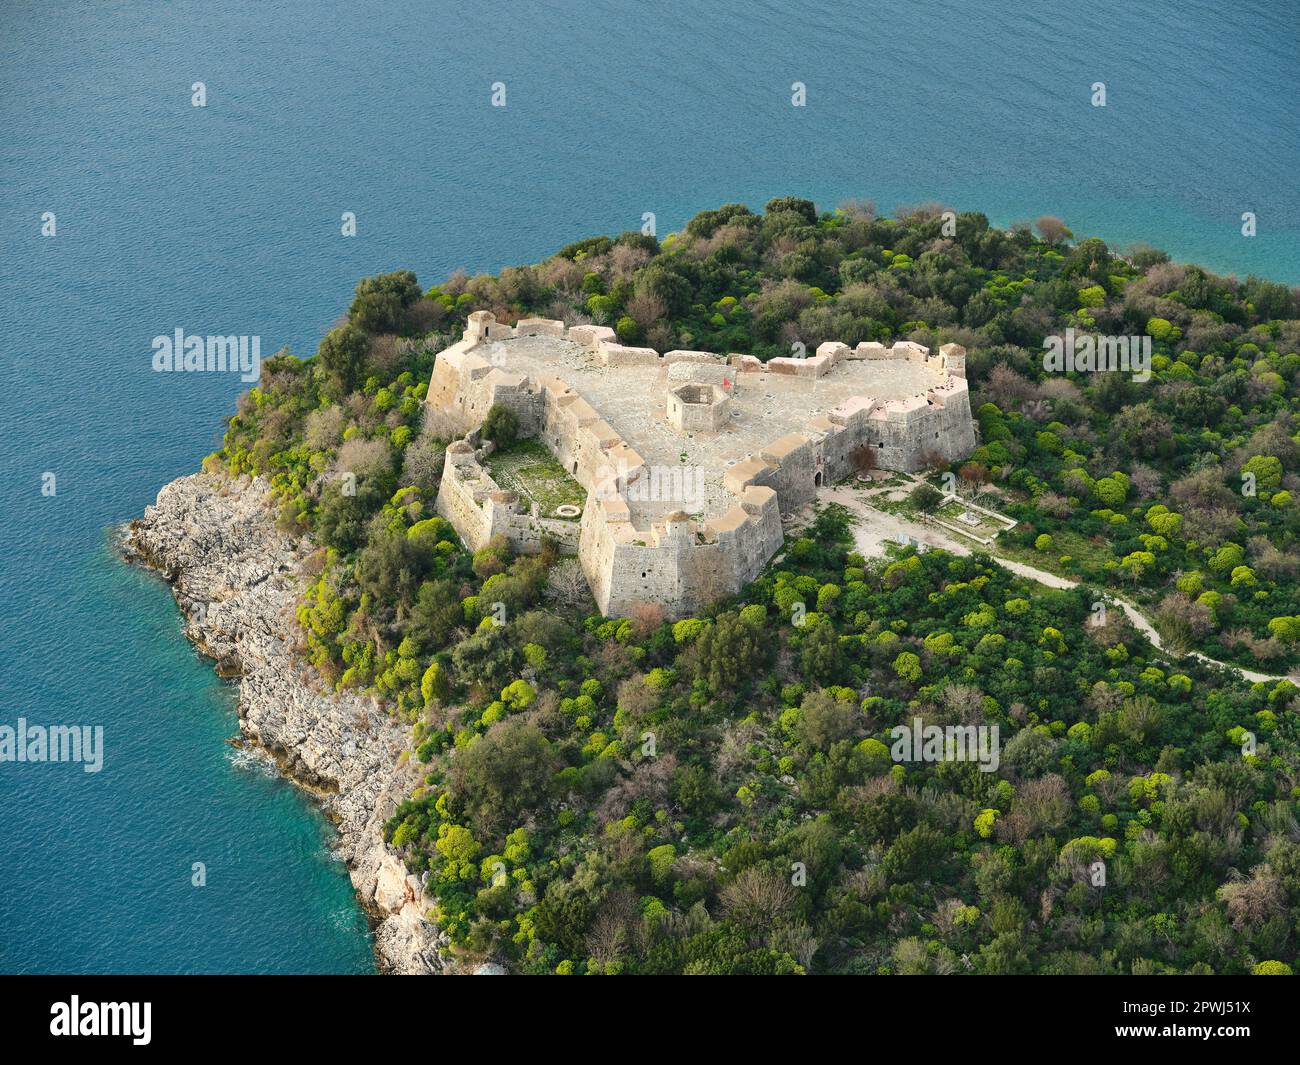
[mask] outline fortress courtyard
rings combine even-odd
[[[592,407],[618,436],[640,455],[651,471],[649,483],[639,491],[634,483],[625,491],[634,526],[641,528],[664,519],[671,511],[686,510],[696,521],[715,518],[736,506],[736,496],[723,486],[726,470],[787,435],[805,430],[811,421],[855,397],[866,395],[880,401],[903,400],[942,385],[945,371],[905,359],[843,361],[823,377],[803,377],[771,372],[741,372],[738,366],[690,360],[659,364],[602,366],[589,351],[574,341],[543,335],[525,335],[486,342],[475,350],[489,363],[511,374],[523,375],[535,382],[547,377],[561,379]],[[730,394],[729,410],[717,431],[675,428],[668,420],[667,403],[670,389],[707,379]]]

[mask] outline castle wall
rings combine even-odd
[[[479,550],[498,535],[504,536],[516,552],[526,554],[540,553],[544,539],[556,540],[562,551],[573,552],[578,549],[579,528],[577,523],[533,514],[525,510],[512,493],[502,491],[471,451],[458,453],[448,449],[443,476],[435,506],[436,512],[452,523],[470,550]]]
[[[731,470],[724,480],[732,490],[749,483],[769,486],[777,492],[783,510],[789,512],[812,500],[821,486],[836,483],[855,472],[854,453],[864,446],[874,450],[879,467],[912,472],[926,467],[926,456],[932,452],[949,462],[965,457],[975,446],[966,382],[952,379],[945,388],[933,390],[925,396],[882,404],[860,396],[810,423],[804,432],[791,434],[774,441]]]
[[[656,603],[675,615],[700,611],[716,600],[734,595],[761,573],[769,558],[782,546],[784,536],[776,493],[768,488],[753,487],[743,492],[741,500],[734,509],[697,527],[690,520],[668,521],[637,531],[626,518],[628,506],[620,499],[604,501],[590,495],[583,520],[578,555],[600,610],[608,616],[626,616],[637,603]]]
[[[435,504],[435,511],[452,524],[470,550],[478,550],[490,541],[492,534],[492,518],[487,506],[487,493],[497,487],[493,481],[479,479],[477,474],[486,475],[470,453],[467,461],[449,449],[444,460],[444,471]]]
[[[876,452],[877,464],[882,468],[915,472],[925,467],[927,456],[940,455],[945,463],[967,456],[976,447],[965,380],[950,379],[946,387],[932,390],[924,396],[877,406],[869,410],[861,408],[847,412],[831,411],[827,419],[839,429],[827,448],[827,478],[833,482],[853,473],[852,453],[862,447],[870,447]]]

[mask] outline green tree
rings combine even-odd
[[[481,426],[480,435],[485,439],[494,443],[499,450],[506,450],[514,444],[517,438],[519,425],[517,416],[511,408],[500,403],[496,403],[491,406]]]
[[[914,507],[924,513],[930,513],[937,509],[943,499],[943,494],[928,483],[921,483],[910,494],[909,499]]]
[[[897,676],[902,680],[914,683],[920,680],[922,675],[921,663],[919,656],[912,652],[905,651],[897,655],[893,663],[893,668]]]
[[[717,616],[714,624],[703,629],[691,651],[697,656],[697,675],[703,679],[714,696],[743,691],[755,680],[756,667],[766,658],[760,639],[761,633],[741,620],[736,612],[728,611]]]
[[[627,345],[634,345],[639,343],[642,338],[642,332],[641,327],[636,320],[624,314],[618,320],[615,326],[615,331],[620,343]]]
[[[1281,461],[1273,455],[1253,455],[1242,467],[1243,474],[1253,474],[1257,487],[1269,491],[1278,487],[1281,481],[1283,470]]]
[[[421,694],[424,700],[426,707],[440,703],[446,699],[449,693],[449,686],[445,670],[438,662],[434,661],[429,664],[421,679]]]
[[[364,377],[370,342],[369,336],[354,324],[349,323],[329,331],[322,339],[318,348],[316,364],[321,389],[332,399],[340,399],[359,387]]]
[[[1128,487],[1126,483],[1114,475],[1098,479],[1095,483],[1094,490],[1099,500],[1109,507],[1117,507],[1122,505],[1127,497]]]
[[[556,757],[550,743],[537,727],[515,717],[494,725],[476,742],[459,752],[452,764],[449,789],[454,805],[462,810],[480,838],[494,839],[507,827],[521,823],[529,815],[540,815],[551,797],[554,774],[557,768]]]
[[[839,700],[822,688],[807,693],[802,702],[798,730],[801,741],[812,750],[826,751],[835,743],[858,734],[862,716],[855,703]]]
[[[363,279],[357,286],[354,298],[349,310],[349,320],[355,326],[373,335],[398,332],[403,328],[407,310],[419,300],[422,294],[414,273],[407,269]]]
[[[832,623],[823,622],[812,626],[804,638],[800,661],[803,674],[811,680],[821,683],[829,683],[837,679],[842,668],[843,657],[841,653],[839,637]]]

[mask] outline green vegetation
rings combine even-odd
[[[567,504],[581,509],[585,502],[586,494],[581,485],[570,476],[544,445],[533,439],[524,439],[516,442],[507,449],[493,452],[488,458],[486,464],[493,479],[503,488],[515,491],[523,497],[538,503],[542,517],[556,517],[556,508]]]
[[[1164,627],[1211,654],[1282,669],[1300,641],[1295,465],[1299,330],[1294,293],[1262,281],[1219,279],[1144,249],[1119,258],[1096,239],[1070,244],[1061,226],[996,231],[980,214],[958,215],[952,236],[930,209],[887,220],[861,208],[820,215],[807,200],[779,199],[760,215],[736,204],[701,214],[663,244],[637,234],[580,241],[541,264],[470,279],[458,274],[423,295],[405,272],[362,282],[347,323],[327,336],[315,361],[277,356],[241,404],[208,468],[269,478],[286,527],[312,534],[321,547],[299,613],[307,656],[327,684],[372,692],[408,725],[425,782],[387,823],[387,838],[438,901],[435,917],[460,952],[534,973],[1288,973],[1300,960],[1300,748],[1292,683],[1240,684],[1192,659],[1170,663],[1133,632],[1119,609],[1093,625],[1101,585],[1155,604]],[[652,606],[612,620],[593,615],[571,564],[551,553],[516,559],[502,542],[470,555],[431,507],[449,434],[420,410],[432,357],[474,311],[587,315],[649,345],[786,355],[792,342],[911,339],[965,344],[982,442],[957,476],[1021,522],[1011,546],[1086,582],[1067,593],[1020,581],[981,556],[905,552],[871,565],[851,552],[844,513],[830,507],[740,599],[670,624]],[[1040,341],[1070,325],[1106,333],[1145,331],[1157,339],[1152,381],[1044,374]],[[1002,744],[996,773],[967,762],[893,762],[890,729],[919,717],[935,725],[997,725]],[[517,442],[498,461],[530,453]]]
[[[931,551],[869,566],[848,551],[844,516],[832,508],[745,597],[705,617],[663,624],[649,611],[634,619],[587,618],[580,626],[535,611],[504,627],[501,646],[525,648],[515,670],[462,658],[451,706],[416,725],[429,762],[428,786],[397,811],[387,830],[413,870],[429,873],[443,926],[470,956],[495,956],[530,972],[1074,972],[1249,971],[1263,960],[1297,956],[1293,909],[1300,896],[1300,846],[1294,841],[1296,730],[1290,685],[1225,686],[1201,667],[1166,665],[1114,611],[1103,627],[1088,625],[1095,589],[1055,592],[1013,578],[987,560]],[[892,763],[889,729],[919,714],[929,723],[997,723],[1004,737],[999,772],[983,774],[973,763]],[[1241,755],[1243,729],[1260,736],[1254,755]],[[1092,885],[1096,860],[1106,864],[1106,887]],[[809,608],[800,627],[790,623],[797,603]]]
[[[495,403],[488,411],[480,428],[481,436],[503,450],[511,448],[516,442],[518,431],[518,418],[509,407]]]
[[[908,496],[907,503],[913,510],[928,514],[935,513],[939,508],[943,498],[942,493],[927,483],[921,483]]]

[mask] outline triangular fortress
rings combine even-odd
[[[673,615],[691,613],[753,580],[783,543],[782,516],[812,499],[819,488],[849,476],[867,448],[881,468],[914,471],[934,461],[950,462],[968,455],[975,445],[965,377],[965,349],[951,343],[936,356],[917,343],[821,344],[814,357],[770,359],[677,350],[664,353],[620,344],[608,327],[529,318],[509,327],[482,310],[470,315],[464,338],[436,357],[426,402],[459,422],[467,438],[449,447],[437,507],[473,549],[502,533],[521,551],[536,551],[547,536],[576,551],[601,611],[624,616],[639,602],[659,603]],[[579,522],[526,507],[514,493],[500,489],[483,467],[477,429],[494,403],[513,409],[523,435],[539,439],[588,494]]]

